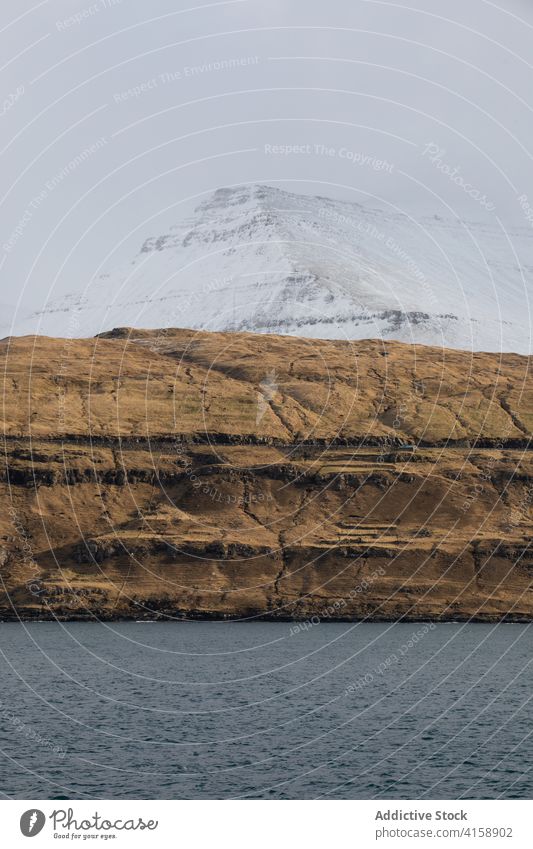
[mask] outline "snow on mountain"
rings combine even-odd
[[[11,331],[12,324],[16,311],[15,305],[6,301],[0,301],[0,338],[7,335]]]
[[[495,225],[467,223],[433,217],[420,219],[328,198],[299,195],[268,186],[256,185],[219,189],[200,204],[190,218],[170,228],[168,233],[147,239],[131,263],[103,274],[88,286],[55,301],[16,326],[17,334],[36,332],[56,336],[88,336],[119,326],[152,328],[169,326],[214,330],[234,330],[328,338],[352,339],[377,337],[475,350],[532,352],[529,304],[533,279],[533,233],[525,227],[506,232]]]

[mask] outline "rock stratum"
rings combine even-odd
[[[0,555],[1,619],[226,618],[332,619],[529,621],[533,613],[533,556],[531,550],[533,387],[529,357],[466,352],[380,341],[348,342],[184,330],[140,331],[125,328],[92,339],[10,338],[0,342],[3,377],[2,407],[4,460],[1,471]]]

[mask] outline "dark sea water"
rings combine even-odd
[[[0,624],[0,791],[11,798],[281,798],[285,799],[348,798],[523,798],[533,796],[531,683],[532,627],[523,625],[401,624],[316,624],[304,631],[289,623],[71,623]]]

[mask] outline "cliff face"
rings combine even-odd
[[[1,618],[232,617],[358,618],[531,619],[533,558],[529,550],[533,489],[530,435],[533,424],[533,390],[529,357],[475,354],[374,341],[348,343],[236,334],[209,334],[183,330],[143,331],[118,330],[93,340],[13,339],[0,342],[3,375],[3,462],[1,470],[0,556]]]

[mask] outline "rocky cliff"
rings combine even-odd
[[[3,446],[0,527],[1,618],[248,617],[318,619],[427,619],[530,620],[533,612],[531,535],[533,391],[529,357],[464,352],[375,341],[344,342],[178,330],[143,331],[120,329],[88,341],[26,337],[1,341]]]

